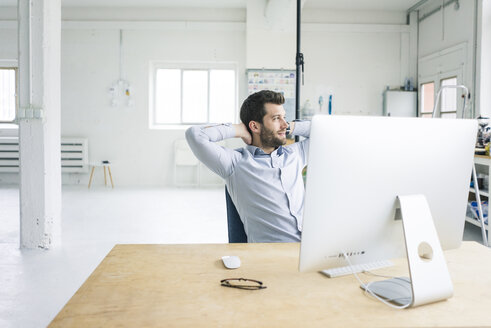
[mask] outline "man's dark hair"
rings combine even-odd
[[[266,114],[265,103],[271,103],[281,105],[285,102],[284,96],[280,93],[268,90],[263,90],[250,95],[243,103],[241,107],[240,114],[240,118],[247,128],[249,132],[252,136],[252,133],[249,127],[249,121],[255,121],[263,124],[263,118]]]

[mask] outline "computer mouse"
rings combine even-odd
[[[241,263],[240,258],[237,256],[223,256],[222,259],[224,266],[229,269],[236,269],[240,267]]]

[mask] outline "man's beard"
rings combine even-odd
[[[260,134],[260,140],[263,147],[272,147],[276,148],[282,145],[286,144],[286,138],[282,139],[278,138],[275,134],[273,130],[267,129],[263,124]]]

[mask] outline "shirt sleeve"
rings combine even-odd
[[[185,131],[186,139],[192,151],[196,157],[212,171],[225,179],[233,173],[235,164],[240,157],[239,152],[221,146],[215,143],[217,142],[226,139],[235,137],[235,128],[230,124],[220,124],[222,125],[202,126],[192,126]]]
[[[300,136],[307,138],[309,138],[310,134],[310,130],[311,122],[309,121],[295,121],[294,128],[294,129],[292,132],[293,135]]]
[[[294,128],[292,132],[292,135],[304,137],[305,139],[299,142],[296,142],[288,147],[293,147],[297,149],[298,153],[301,155],[304,165],[307,165],[308,154],[309,150],[309,138],[310,134],[311,122],[309,121],[295,121]]]

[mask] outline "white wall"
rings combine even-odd
[[[266,68],[273,69],[295,69],[296,41],[296,2],[292,1],[285,2],[280,0],[275,1],[257,0],[249,0],[247,3],[247,25],[246,40],[247,44],[246,67],[250,69]]]
[[[420,83],[432,78],[439,80],[447,75],[461,72],[462,80],[460,82],[467,86],[471,94],[473,107],[476,92],[474,68],[475,62],[475,50],[474,52],[475,41],[476,1],[472,0],[459,1],[460,8],[456,10],[453,4],[445,8],[443,17],[441,10],[425,19],[419,23],[418,56],[419,60],[418,71],[418,76]],[[431,0],[419,12],[419,16],[421,17],[441,5],[441,1],[437,0]],[[469,111],[467,117],[472,115]]]
[[[119,38],[119,30],[63,30],[62,38],[62,136],[88,136],[90,158],[94,161],[107,159],[111,161],[115,183],[119,185],[171,185],[173,180],[173,144],[176,139],[184,137],[184,130],[150,130],[148,126],[148,99],[149,61],[154,60],[183,61],[230,61],[240,63],[238,76],[244,76],[245,44],[244,31],[229,31],[221,29],[207,30],[205,24],[198,29],[172,30],[125,30],[123,36],[123,67],[125,74],[123,78],[131,83],[135,104],[134,108],[122,107],[111,107],[108,88],[119,76],[118,52]],[[77,180],[77,175],[71,178]]]
[[[374,11],[360,10],[356,11],[352,10],[328,9],[322,8],[312,8],[308,0],[307,0],[303,9],[302,10],[302,22],[307,23],[355,24],[388,24],[401,25],[406,24],[406,12],[382,11]]]
[[[481,12],[479,22],[480,23],[478,45],[478,54],[479,62],[477,68],[477,88],[479,92],[479,100],[477,104],[480,111],[479,112],[482,116],[491,117],[491,36],[491,5],[490,1],[483,0],[480,7]]]
[[[0,30],[0,59],[5,60],[10,60],[17,59],[17,36],[16,29],[9,29],[5,28]]]
[[[333,113],[338,114],[371,115],[382,115],[383,109],[383,91],[388,87],[397,87],[403,84],[404,80],[409,74],[408,55],[409,37],[408,26],[394,25],[345,24],[347,25],[309,24],[304,28],[303,39],[303,50],[305,57],[305,84],[302,88],[301,104],[308,99],[313,106],[317,109],[320,94],[324,99],[324,108],[326,108],[327,95],[333,94]]]
[[[415,77],[415,71],[410,73],[409,56],[409,28],[406,24],[406,17],[404,13],[372,11],[347,11],[305,8],[302,12],[302,22],[301,51],[304,55],[305,63],[305,83],[301,88],[301,107],[308,99],[314,108],[318,108],[318,98],[322,95],[324,99],[323,109],[327,110],[327,98],[333,94],[333,109],[337,114],[382,115],[383,91],[388,87],[399,87],[407,77]],[[247,68],[256,68],[295,69],[296,39],[296,14],[295,1],[268,12],[269,7],[274,7],[275,1],[254,0],[247,2]],[[278,24],[271,24],[269,15],[272,11],[282,18]]]
[[[246,18],[246,10],[242,8],[221,8],[218,10],[215,8],[195,8],[185,7],[181,8],[175,7],[157,7],[149,8],[144,6],[140,7],[107,7],[97,6],[96,8],[90,7],[62,7],[62,18],[66,21],[84,21],[88,20],[97,21],[169,21],[218,22],[216,21],[227,22],[244,22]]]
[[[149,130],[148,125],[148,65],[150,60],[191,61],[231,61],[239,64],[239,106],[246,96],[245,75],[248,47],[243,11],[235,9],[220,15],[203,11],[199,15],[177,10],[172,11],[143,9],[135,11],[138,20],[130,23],[131,11],[115,8],[112,17],[110,9],[92,10],[65,10],[62,34],[62,81],[62,110],[61,135],[69,137],[88,137],[90,160],[111,160],[115,185],[173,185],[173,141],[184,136],[184,130]],[[409,30],[405,23],[405,15],[379,12],[343,12],[338,15],[321,15],[309,8],[305,13],[302,37],[302,51],[305,56],[305,84],[302,88],[301,104],[308,98],[315,105],[320,94],[333,91],[335,112],[341,114],[357,114],[382,115],[382,93],[386,86],[400,86],[409,72]],[[118,63],[119,26],[124,28],[123,48],[124,78],[131,82],[135,106],[131,108],[115,108],[110,106],[109,86],[119,78]],[[0,56],[15,58],[16,31],[2,29],[0,24]],[[274,63],[277,58],[269,50],[277,46],[272,42],[254,51],[261,52],[265,63]],[[88,174],[73,174],[64,176],[64,183],[88,183]],[[295,51],[280,59],[290,58],[294,68]],[[102,184],[103,180],[99,171],[94,184]],[[5,174],[0,177],[5,182]]]

